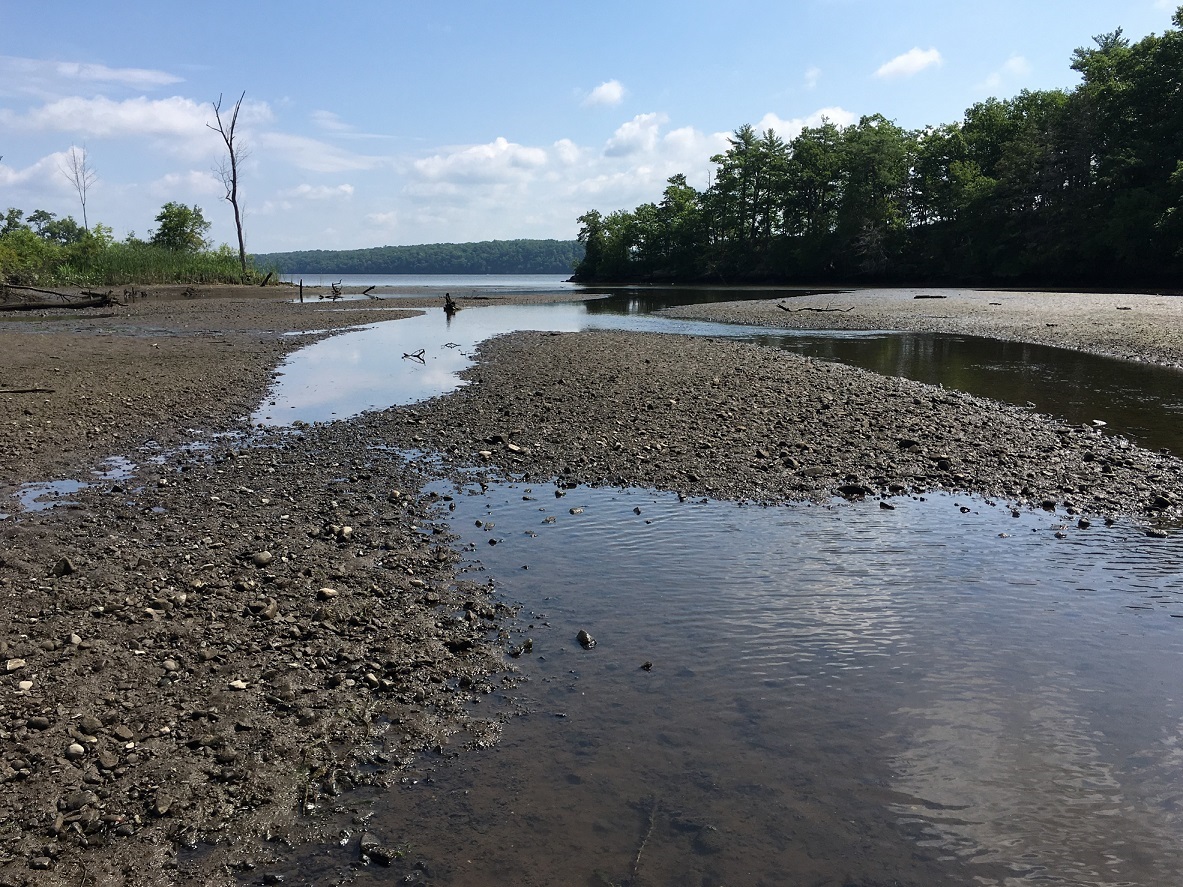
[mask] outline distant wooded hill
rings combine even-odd
[[[254,254],[255,268],[275,268],[286,274],[570,274],[584,256],[584,245],[578,241],[540,240],[519,239],[463,243],[445,243],[404,246],[388,246],[354,250],[317,250]]]

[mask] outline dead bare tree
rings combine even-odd
[[[208,124],[206,126],[220,135],[226,148],[226,155],[216,169],[226,191],[225,199],[232,205],[238,241],[239,255],[242,273],[245,278],[247,268],[243,226],[238,191],[240,163],[247,157],[246,151],[236,139],[236,130],[237,120],[245,94],[245,90],[235,104],[227,122],[222,121],[221,113],[222,95],[213,104],[217,126]]]
[[[87,203],[88,191],[97,179],[97,174],[89,164],[87,150],[84,144],[80,151],[76,146],[71,146],[69,156],[69,165],[60,169],[76,190],[80,200],[85,230],[89,231],[87,215]]]

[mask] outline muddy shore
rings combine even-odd
[[[939,489],[983,494],[1000,507],[1049,509],[1064,517],[1065,528],[1103,532],[1105,519],[1133,520],[1154,532],[1179,522],[1183,464],[1093,429],[1071,427],[1019,408],[753,346],[632,333],[516,334],[486,343],[464,389],[444,398],[322,426],[263,430],[250,423],[281,358],[316,335],[399,316],[438,299],[295,303],[271,291],[157,290],[113,311],[0,314],[0,388],[50,390],[0,396],[0,488],[56,478],[84,479],[109,456],[126,457],[137,465],[131,477],[99,480],[58,507],[0,520],[0,884],[234,883],[270,852],[317,834],[321,813],[352,785],[389,780],[419,751],[495,741],[497,722],[477,715],[480,700],[514,679],[502,651],[511,614],[486,587],[457,581],[445,502],[420,492],[431,475],[468,467],[545,482],[653,486],[685,494],[773,503],[846,497],[891,500]],[[1120,329],[1087,319],[1046,321],[1042,300],[1023,324],[1053,342],[1172,363],[1183,353],[1181,328],[1133,297],[1116,296]],[[856,312],[792,312],[756,302],[704,307],[714,319],[816,323],[922,324],[917,305],[991,335],[999,300],[1019,319],[1024,296],[989,293],[985,304],[905,299]],[[407,464],[396,454],[408,448],[440,454],[441,466]],[[842,295],[784,304],[847,307]]]
[[[1067,348],[1131,360],[1183,367],[1183,297],[1175,295],[1029,292],[961,289],[864,289],[763,301],[738,301],[672,308],[660,313],[683,318],[796,329],[903,330],[973,335]]]

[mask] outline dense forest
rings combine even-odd
[[[1183,9],[1173,15],[1174,28],[1132,44],[1119,30],[1095,38],[1094,47],[1076,49],[1070,64],[1082,80],[1074,90],[1026,91],[1008,100],[989,99],[966,110],[963,121],[909,131],[876,114],[844,128],[830,123],[805,129],[790,141],[744,126],[735,131],[727,151],[710,159],[717,165],[708,188],[700,193],[681,174],[671,177],[660,201],[604,215],[594,209],[579,217],[586,252],[574,278],[586,281],[966,282],[996,284],[1181,286],[1183,263]]]
[[[577,241],[539,240],[514,240],[393,246],[341,251],[315,250],[254,255],[255,267],[278,267],[284,274],[570,274],[583,256],[584,246]]]

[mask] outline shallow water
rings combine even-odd
[[[556,500],[553,487],[495,486],[458,495],[452,524],[470,546],[472,578],[495,580],[504,599],[523,603],[520,632],[534,648],[515,662],[528,679],[515,698],[526,712],[510,719],[498,747],[430,761],[378,802],[369,829],[408,850],[407,860],[360,880],[385,883],[424,875],[439,884],[815,884],[1164,885],[1183,876],[1183,704],[1178,685],[1183,647],[1183,542],[1146,539],[1131,528],[1078,530],[1047,514],[1011,518],[1009,509],[968,498],[897,499],[895,511],[865,503],[768,509],[679,499],[650,491],[577,489]],[[349,844],[322,862],[341,865],[357,851]],[[582,628],[599,642],[587,651],[575,639]]]
[[[902,376],[1032,408],[1080,425],[1099,420],[1147,447],[1183,453],[1183,370],[1095,356],[1064,349],[965,336],[924,333],[775,330],[759,327],[681,320],[655,316],[648,312],[692,299],[736,299],[735,291],[717,291],[623,292],[606,299],[552,304],[466,308],[449,320],[441,309],[428,309],[423,316],[378,324],[314,343],[290,356],[270,397],[253,418],[256,423],[275,425],[343,419],[363,411],[413,403],[453,390],[461,384],[456,374],[471,365],[470,357],[479,341],[515,330],[620,329],[737,339],[787,349],[807,356],[851,364],[886,375]],[[781,293],[746,290],[744,296]]]
[[[457,495],[451,522],[469,546],[471,577],[495,580],[504,599],[524,605],[516,643],[531,638],[532,650],[514,662],[528,680],[513,695],[475,705],[493,719],[514,711],[496,748],[421,759],[401,785],[376,799],[365,827],[408,853],[390,869],[356,870],[359,883],[522,884],[811,884],[1154,885],[1178,883],[1183,875],[1183,540],[1151,540],[1132,527],[1080,530],[1066,515],[1023,514],[972,497],[893,500],[894,511],[869,503],[760,509],[635,490],[573,490],[493,484]],[[336,418],[451,391],[476,342],[512,329],[622,328],[744,338],[1022,403],[1078,421],[1104,420],[1114,430],[1181,452],[1179,373],[1051,349],[950,336],[773,331],[653,318],[650,293],[633,293],[584,304],[465,309],[448,325],[441,311],[316,343],[291,360],[273,402],[255,418],[275,424]],[[311,879],[350,866],[358,855],[353,836],[284,874]],[[599,640],[587,651],[575,639],[581,628]],[[423,362],[402,357],[423,348]]]

